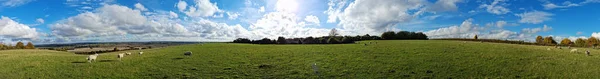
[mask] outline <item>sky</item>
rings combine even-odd
[[[37,44],[72,43],[81,42],[133,42],[156,41],[186,41],[219,42],[231,41],[237,38],[247,38],[254,39],[269,38],[273,39],[281,36],[289,38],[295,37],[322,36],[328,35],[329,30],[336,29],[342,35],[348,35],[352,36],[369,34],[374,35],[379,35],[383,32],[390,31],[405,31],[424,32],[430,39],[439,38],[471,38],[477,34],[479,38],[492,39],[534,41],[536,36],[553,36],[555,40],[596,37],[600,37],[600,6],[600,0],[0,0],[0,42],[11,44],[19,41]]]

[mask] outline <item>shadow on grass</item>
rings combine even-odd
[[[75,61],[70,63],[88,63],[86,60],[85,62],[79,61]]]
[[[98,62],[115,62],[117,60],[101,60]]]
[[[179,58],[171,58],[174,60],[180,60],[185,58],[177,57]]]

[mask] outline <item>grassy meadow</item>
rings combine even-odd
[[[334,44],[322,45],[318,44],[306,45],[265,45],[222,43],[216,43],[184,45],[142,50],[132,50],[100,54],[97,61],[88,64],[86,59],[87,55],[80,55],[67,52],[44,50],[6,50],[0,51],[0,79],[37,78],[61,79],[68,78],[86,79],[93,78],[114,78],[118,79],[127,78],[204,78],[252,78],[340,78],[344,79],[353,78],[363,79],[368,78],[460,78],[576,78],[600,78],[600,50],[592,50],[591,56],[587,56],[582,52],[588,48],[578,48],[580,53],[569,53],[570,49],[559,49],[548,46],[540,46],[509,44],[435,40],[390,40],[388,41],[362,41],[357,44]],[[133,55],[126,56],[121,61],[117,60],[117,53],[132,52]],[[186,51],[192,51],[194,55],[187,57],[182,54]],[[318,68],[318,73],[314,73],[313,64]],[[366,46],[365,42],[377,42]],[[143,56],[136,53],[140,51],[144,51]]]

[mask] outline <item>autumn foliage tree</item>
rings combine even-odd
[[[567,38],[563,39],[560,43],[560,45],[569,46],[572,44],[571,40]]]
[[[587,39],[587,44],[594,47],[599,45],[600,43],[600,42],[597,38],[593,37],[591,37]]]
[[[536,43],[539,44],[543,44],[544,42],[543,43],[544,39],[542,36],[537,36],[536,39]]]
[[[544,44],[547,45],[555,45],[558,43],[550,36],[546,37],[545,37],[543,41]]]
[[[25,47],[25,49],[35,49],[34,45],[30,42],[29,41]]]
[[[20,42],[17,42],[16,46],[14,46],[18,49],[24,49],[25,47],[24,43]]]
[[[575,44],[577,46],[581,46],[582,47],[586,46],[586,40],[581,38],[577,38],[579,39],[576,39]]]

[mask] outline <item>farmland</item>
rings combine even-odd
[[[285,45],[268,45],[221,43],[192,44],[141,50],[131,50],[100,54],[97,61],[89,63],[84,59],[88,56],[59,51],[26,49],[20,50],[6,50],[0,51],[0,78],[4,79],[25,78],[137,78],[598,78],[600,67],[600,50],[578,48],[580,53],[569,53],[570,49],[559,49],[548,46],[540,46],[509,44],[454,41],[440,40],[390,40],[388,41],[361,41],[357,44],[337,44]],[[135,53],[143,51],[143,55],[134,54],[127,56],[119,62],[116,57],[117,53],[131,52]],[[194,55],[187,57],[182,55],[186,51],[192,51]],[[591,50],[591,56],[587,56],[581,52],[585,50]],[[363,45],[369,42],[374,44]],[[316,69],[311,65],[315,65]]]

